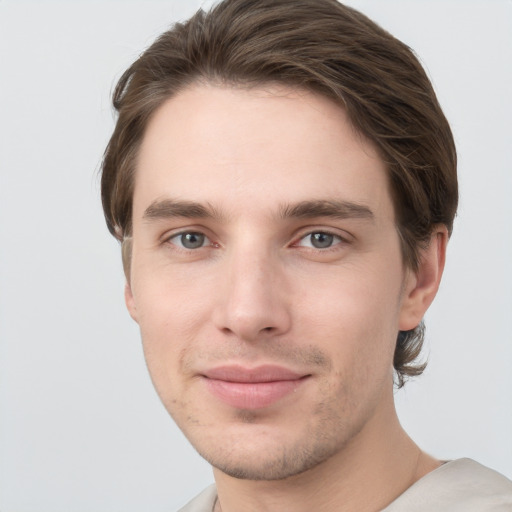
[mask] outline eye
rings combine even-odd
[[[325,232],[319,231],[308,234],[299,240],[297,244],[298,246],[314,248],[315,249],[327,249],[344,241],[340,236]]]
[[[174,235],[167,240],[173,244],[181,248],[191,250],[211,245],[211,241],[203,233],[197,232],[185,232]]]

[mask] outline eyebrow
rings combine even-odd
[[[201,218],[206,219],[221,218],[220,213],[209,204],[205,205],[197,202],[170,199],[154,200],[144,212],[143,218],[147,220],[152,220],[176,218]]]
[[[338,219],[374,219],[374,214],[368,206],[353,202],[341,200],[308,200],[295,203],[282,205],[279,209],[279,217],[283,219],[295,218],[300,219],[309,219],[321,217],[328,217]],[[204,205],[198,202],[172,199],[154,200],[144,212],[143,219],[148,220],[154,220],[176,218],[221,219],[225,216],[210,204]]]
[[[348,201],[338,200],[308,200],[294,204],[282,206],[280,212],[281,218],[292,218],[307,219],[319,217],[328,217],[338,219],[363,219],[374,220],[374,215],[371,209],[366,205]]]

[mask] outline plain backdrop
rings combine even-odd
[[[99,198],[98,167],[114,121],[110,101],[112,87],[122,72],[173,20],[188,18],[203,1],[52,1],[0,0],[0,511],[5,512],[173,512],[212,480],[210,468],[190,447],[158,401],[146,371],[137,328],[124,309],[120,250],[104,226]],[[512,266],[512,1],[352,0],[348,1],[415,49],[431,77],[459,145],[461,204],[449,250],[444,282],[427,318],[429,367],[424,375],[396,394],[401,421],[421,447],[443,459],[469,456],[512,477]]]

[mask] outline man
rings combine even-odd
[[[446,247],[457,205],[456,155],[451,132],[423,69],[409,49],[359,13],[332,0],[226,0],[207,14],[201,12],[161,36],[122,76],[113,97],[119,117],[103,161],[102,198],[109,230],[121,241],[127,282],[125,296],[129,312],[140,327],[148,367],[163,404],[200,454],[213,465],[216,483],[182,510],[187,511],[339,511],[512,510],[512,482],[469,459],[442,462],[421,451],[399,425],[393,401],[393,386],[421,373],[422,317],[436,295],[443,270]]]

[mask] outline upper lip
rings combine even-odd
[[[203,374],[207,378],[229,382],[246,383],[258,383],[282,381],[298,380],[308,375],[298,373],[288,368],[276,365],[264,365],[252,368],[244,367],[240,365],[224,365],[206,370]]]

